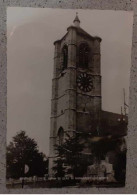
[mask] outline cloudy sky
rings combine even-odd
[[[78,11],[81,22],[81,27],[86,31],[93,36],[99,36],[102,38],[101,49],[101,63],[102,85],[102,109],[108,111],[119,113],[123,104],[123,87],[126,91],[126,99],[128,103],[129,76],[131,64],[132,23],[133,25],[133,13],[124,11],[111,11],[62,9],[32,8],[8,8],[7,13],[7,34],[8,42],[7,49],[8,71],[8,100],[7,143],[9,143],[14,135],[20,130],[26,130],[27,134],[38,142],[39,149],[48,155],[49,147],[50,115],[50,106],[51,92],[53,67],[54,47],[53,42],[56,40],[61,38],[66,32],[67,27],[73,24],[73,21]]]

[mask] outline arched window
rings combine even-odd
[[[67,68],[68,60],[68,49],[67,45],[64,45],[63,49],[62,47],[62,55],[63,59],[62,68],[63,70]]]
[[[59,145],[62,145],[63,144],[64,136],[64,131],[62,127],[60,127],[58,131],[58,135]]]
[[[84,43],[82,43],[81,45],[80,43],[79,50],[79,67],[84,68],[88,68],[89,58],[89,48],[88,44]]]

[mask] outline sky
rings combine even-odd
[[[7,9],[7,144],[11,141],[13,136],[21,130],[25,130],[28,136],[36,140],[40,151],[48,155],[49,151],[50,114],[51,104],[51,92],[53,72],[53,67],[54,47],[53,42],[63,37],[66,32],[67,27],[73,24],[73,21],[77,11],[81,22],[81,27],[92,36],[98,36],[102,38],[101,47],[101,64],[102,86],[102,109],[111,112],[120,113],[123,105],[123,88],[125,88],[126,94],[126,100],[128,104],[129,88],[129,84],[131,61],[132,31],[133,19],[133,13],[125,11],[92,10],[85,10],[45,8],[23,8],[11,7]]]

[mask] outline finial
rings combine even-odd
[[[76,12],[76,16],[73,22],[76,27],[79,27],[80,25],[80,21],[78,17],[78,12]]]

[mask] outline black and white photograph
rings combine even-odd
[[[10,7],[7,10],[7,139],[6,162],[6,188],[65,188],[69,187],[78,188],[101,187],[105,188],[120,187],[125,187],[126,179],[126,161],[128,138],[127,140],[128,128],[129,94],[129,88],[131,60],[133,13],[128,11],[77,9]]]

